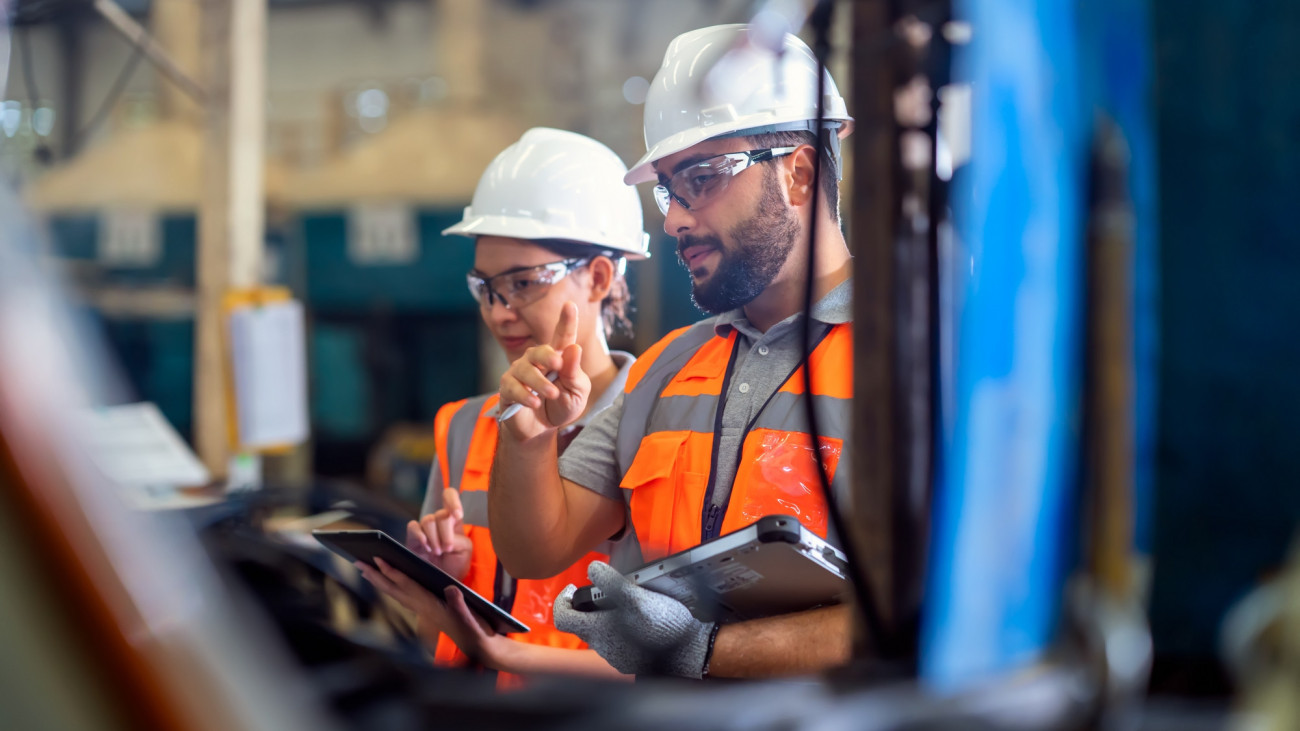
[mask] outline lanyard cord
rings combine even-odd
[[[701,542],[716,538],[735,489],[734,481],[744,457],[744,442],[764,411],[784,385],[789,382],[800,369],[810,362],[810,355],[833,330],[833,326],[828,325],[822,328],[813,347],[805,351],[792,369],[755,412],[742,432],[740,447],[737,451],[732,477],[732,488],[728,491],[726,503],[721,506],[714,506],[713,501],[717,478],[717,466],[721,436],[723,427],[722,420],[739,351],[739,334],[734,341],[715,411],[713,447],[709,478],[701,508]],[[814,439],[814,460],[820,464],[818,445]],[[810,400],[813,394],[810,388],[805,388],[805,397]]]

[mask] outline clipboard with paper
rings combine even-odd
[[[309,435],[307,397],[305,315],[302,303],[292,299],[288,290],[281,287],[262,287],[228,293],[223,301],[229,362],[229,391],[228,407],[231,444],[241,451],[268,453],[283,451],[306,440]]]

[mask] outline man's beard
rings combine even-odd
[[[730,237],[735,243],[735,250],[726,250],[717,236],[684,236],[679,239],[678,255],[685,268],[690,269],[681,255],[690,246],[707,245],[719,252],[719,262],[713,274],[703,284],[692,276],[692,300],[697,307],[710,314],[719,314],[747,305],[769,286],[787,260],[799,235],[799,223],[794,211],[784,202],[774,175],[766,175],[757,213],[731,230]]]

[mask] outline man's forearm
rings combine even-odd
[[[718,633],[709,667],[709,677],[732,678],[750,678],[794,675],[815,672],[848,663],[851,646],[851,612],[848,606],[836,606],[733,624],[724,626]]]
[[[553,674],[557,673],[615,680],[631,681],[634,677],[620,673],[594,651],[587,649],[578,650],[529,644],[512,640],[503,649],[503,657],[497,659],[496,669],[517,674]]]
[[[493,547],[508,573],[520,578],[542,578],[553,575],[567,566],[563,561],[566,555],[562,523],[565,501],[558,465],[555,432],[521,443],[503,429],[500,435],[491,473],[488,495],[488,522],[491,527]]]

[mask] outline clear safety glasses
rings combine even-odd
[[[544,296],[550,287],[574,271],[590,263],[591,258],[572,258],[541,265],[514,269],[486,278],[481,277],[472,272],[467,275],[467,281],[470,292],[483,310],[490,310],[497,301],[509,309],[515,309],[528,305]]]
[[[727,153],[695,163],[674,173],[669,180],[654,187],[654,195],[661,212],[667,214],[671,202],[675,200],[687,210],[698,210],[725,190],[733,177],[753,165],[790,154],[798,148],[791,146]]]

